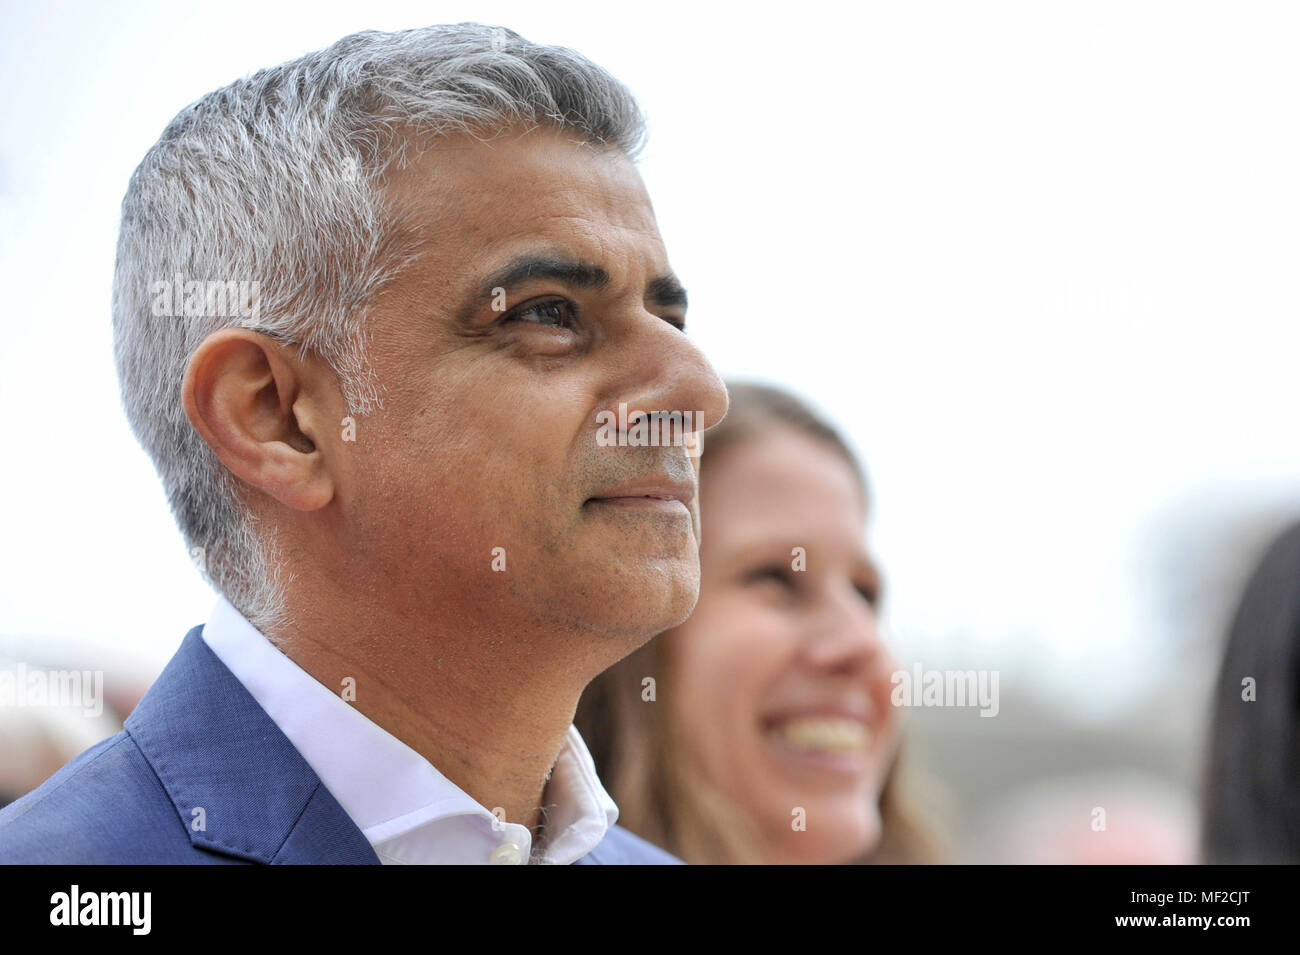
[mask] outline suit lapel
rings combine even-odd
[[[369,843],[284,734],[207,645],[198,626],[187,634],[179,650],[124,725],[149,761],[180,816],[193,846],[263,864],[380,864]]]

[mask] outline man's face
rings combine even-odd
[[[382,294],[370,316],[368,356],[384,395],[382,409],[359,420],[338,495],[350,557],[376,580],[387,606],[418,622],[473,620],[508,633],[519,626],[645,638],[686,618],[696,601],[699,581],[696,460],[686,447],[600,446],[596,415],[627,402],[628,410],[702,412],[705,428],[726,414],[725,387],[681,328],[686,298],[670,269],[647,194],[633,163],[620,153],[577,143],[569,133],[545,128],[481,143],[467,136],[441,140],[418,161],[390,178],[386,189],[423,245],[417,261]]]

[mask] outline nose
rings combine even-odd
[[[661,318],[647,312],[621,336],[612,381],[616,383],[609,393],[613,406],[625,401],[630,411],[683,413],[683,431],[696,434],[721,422],[728,409],[728,397],[724,383],[702,351],[685,333]]]
[[[883,638],[876,611],[850,583],[819,594],[804,649],[804,656],[810,665],[820,670],[853,675],[889,662],[889,652]]]

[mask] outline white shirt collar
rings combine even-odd
[[[432,764],[307,673],[273,644],[222,596],[201,633],[206,643],[285,734],[386,864],[478,864],[530,860],[532,834],[525,826],[500,819],[441,774]],[[537,863],[570,864],[593,850],[616,820],[619,810],[598,779],[592,758],[575,726],[570,725],[545,791],[545,841]]]

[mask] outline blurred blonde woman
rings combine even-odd
[[[936,861],[936,844],[911,803],[899,762],[899,710],[889,703],[895,664],[876,626],[882,579],[863,541],[868,499],[864,475],[854,455],[832,428],[792,395],[758,385],[732,385],[728,417],[706,435],[701,463],[701,591],[695,611],[685,624],[656,638],[593,681],[580,702],[575,722],[593,754],[601,778],[620,808],[619,823],[693,864],[760,864]]]

